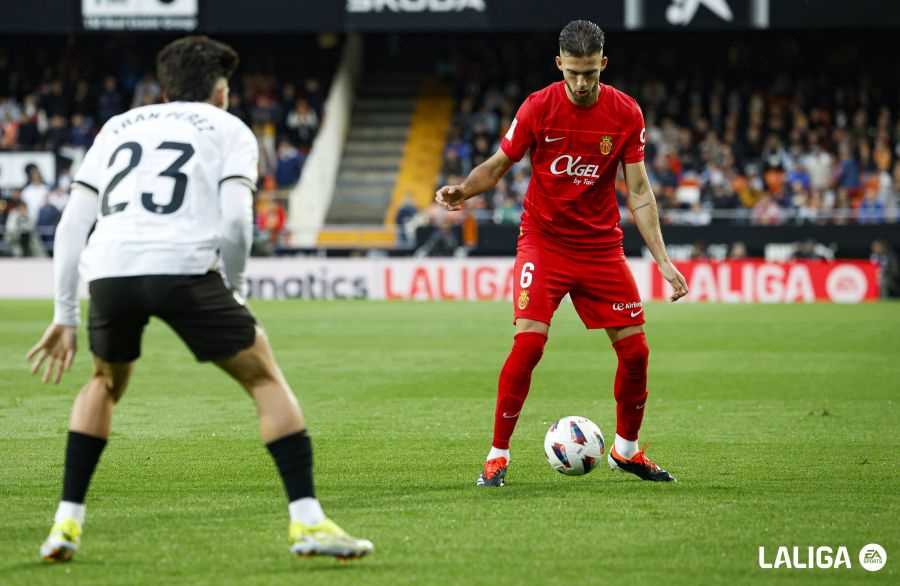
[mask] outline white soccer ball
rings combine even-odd
[[[578,416],[567,416],[552,424],[546,433],[544,447],[546,456],[551,467],[563,474],[575,476],[587,474],[597,466],[602,460],[605,447],[604,437],[599,427],[587,418]]]

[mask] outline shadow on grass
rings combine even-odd
[[[36,571],[63,573],[67,570],[81,566],[101,567],[107,565],[106,562],[98,560],[81,560],[63,563],[58,563],[46,562],[36,557],[16,563],[11,563],[0,565],[0,584],[6,584],[2,577],[7,577],[11,578],[18,574],[28,573],[32,573]]]

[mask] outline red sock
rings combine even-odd
[[[648,395],[647,386],[647,375],[649,352],[645,334],[642,332],[622,339],[613,344],[618,356],[618,366],[615,379],[614,395],[616,400],[616,412],[617,416],[616,433],[626,440],[637,441],[644,414],[644,406]]]
[[[545,334],[536,332],[522,332],[515,335],[513,347],[500,373],[494,425],[493,447],[500,449],[509,449],[509,441],[517,422],[521,410],[529,391],[532,373],[541,358],[547,338]]]

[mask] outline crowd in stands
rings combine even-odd
[[[54,229],[67,200],[72,173],[104,123],[112,117],[132,108],[161,102],[161,89],[154,75],[154,53],[171,39],[150,37],[138,46],[126,37],[94,38],[80,37],[77,44],[51,39],[41,42],[42,49],[33,52],[19,51],[0,42],[0,153],[48,151],[55,155],[56,176],[44,177],[36,165],[27,165],[25,185],[11,185],[0,176],[0,210],[0,255],[52,255]],[[260,146],[260,179],[256,210],[257,240],[255,250],[262,254],[271,253],[282,245],[287,236],[287,193],[299,181],[309,149],[321,123],[327,82],[337,60],[336,40],[310,39],[294,42],[294,50],[303,51],[295,45],[305,43],[307,54],[316,51],[317,58],[300,67],[282,41],[252,43],[248,41],[234,43],[244,63],[231,81],[230,111],[249,125],[257,136]]]
[[[618,33],[609,35],[606,50],[610,65],[600,79],[634,96],[642,106],[646,124],[646,165],[665,223],[699,225],[722,222],[758,224],[873,224],[898,221],[900,214],[900,78],[884,74],[897,68],[890,60],[889,39],[883,34],[861,39],[816,35],[771,34],[663,36]],[[490,43],[478,40],[459,44],[447,67],[456,83],[457,110],[445,148],[441,184],[457,182],[495,151],[526,95],[561,77],[553,66],[554,38],[549,36]],[[470,201],[469,213],[484,222],[518,223],[530,175],[527,155],[490,193]],[[627,192],[620,172],[616,188],[624,222],[631,221],[625,207]],[[436,207],[429,211],[435,224],[448,220]],[[448,217],[462,223],[466,213]]]

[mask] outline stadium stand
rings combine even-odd
[[[55,160],[56,176],[43,176],[36,166],[27,167],[28,183],[0,190],[0,236],[0,255],[52,255],[53,230],[66,201],[72,172],[105,120],[130,108],[160,101],[160,90],[154,76],[154,52],[172,37],[150,35],[137,42],[134,36],[116,35],[109,37],[81,36],[71,40],[54,37],[40,38],[41,51],[16,51],[14,37],[0,41],[0,152],[50,152]],[[340,44],[338,36],[302,36],[257,38],[237,37],[224,39],[237,48],[244,64],[233,78],[230,111],[248,123],[260,141],[260,190],[257,197],[257,254],[275,254],[286,240],[288,191],[298,182],[308,153],[323,116],[324,97],[339,55]],[[296,59],[297,55],[316,55],[316,59]]]
[[[893,67],[879,47],[888,41],[883,34],[866,40],[875,59],[861,60],[857,38],[785,34],[696,34],[658,50],[668,37],[643,33],[615,37],[606,48],[611,63],[603,80],[635,96],[643,108],[647,126],[647,165],[667,224],[704,225],[716,222],[768,225],[787,224],[876,224],[897,221],[900,210],[900,125],[897,78],[879,74]],[[449,65],[457,82],[455,119],[447,135],[440,183],[452,183],[495,151],[518,106],[529,92],[559,78],[551,62],[554,37],[529,35],[489,41],[482,38],[460,41]],[[470,201],[470,211],[480,222],[517,223],[530,173],[526,161],[516,167],[490,195]],[[430,222],[442,222],[446,216],[431,209]],[[619,182],[619,203],[624,203],[624,182]],[[548,67],[530,67],[543,61]]]

